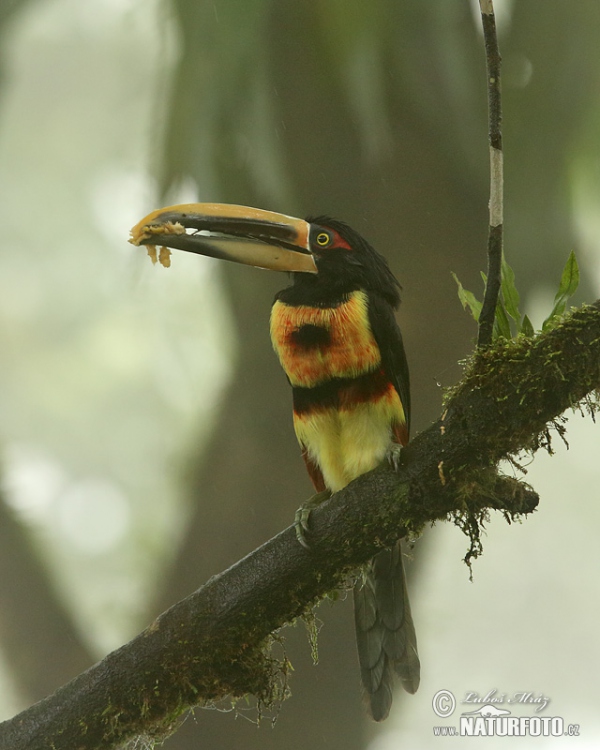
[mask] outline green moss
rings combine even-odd
[[[319,628],[317,624],[317,620],[314,607],[304,613],[303,618],[307,632],[311,655],[312,660],[314,665],[317,665],[319,661],[318,646],[318,636]]]
[[[472,462],[467,454],[463,463],[450,463],[444,466],[444,480],[453,482],[455,496],[462,502],[462,509],[453,511],[449,517],[469,538],[469,548],[464,559],[468,565],[482,553],[481,536],[489,515],[487,509],[481,506],[482,500],[492,507],[499,460],[508,458],[518,467],[518,456],[524,451],[532,454],[541,448],[552,454],[554,436],[567,443],[564,410],[573,408],[594,418],[600,407],[598,392],[600,385],[600,311],[596,305],[579,308],[534,337],[519,336],[513,339],[499,339],[486,348],[478,350],[464,362],[465,374],[459,385],[447,390],[444,395],[445,416],[451,414],[461,430],[461,416],[470,410],[477,418],[468,420],[477,429],[477,421],[495,425],[495,430],[478,430],[471,441],[470,435],[464,435],[464,442],[472,452]],[[513,480],[515,493],[531,491],[528,485]],[[509,478],[504,476],[502,487],[503,499],[510,491]],[[507,521],[519,520],[520,513],[504,511]],[[485,466],[489,468],[473,469],[472,465]]]

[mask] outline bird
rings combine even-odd
[[[277,294],[271,310],[270,333],[273,347],[292,389],[293,424],[306,467],[317,494],[296,515],[298,541],[309,548],[311,507],[387,459],[396,466],[400,449],[408,443],[410,423],[410,396],[409,373],[402,336],[394,314],[400,302],[400,286],[384,257],[346,223],[324,215],[304,219],[251,207],[214,203],[174,205],[151,212],[132,229],[130,243],[148,246],[150,255],[156,260],[156,246],[168,247],[292,274],[292,283]],[[375,721],[383,721],[390,713],[395,675],[409,694],[417,691],[421,674],[414,626],[408,596],[400,541],[378,553],[359,575],[353,589],[355,630],[360,671],[367,711]],[[161,262],[168,265],[168,257],[161,251]]]

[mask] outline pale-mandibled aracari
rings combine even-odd
[[[133,228],[131,243],[164,246],[275,270],[293,272],[293,284],[277,294],[271,312],[271,341],[292,388],[294,427],[311,480],[317,491],[336,492],[360,475],[374,468],[408,441],[410,414],[409,374],[401,334],[393,314],[399,303],[399,285],[385,259],[348,225],[324,216],[303,220],[253,208],[222,204],[184,204],[153,211]],[[378,721],[387,717],[391,703],[394,672],[410,694],[418,689],[420,670],[414,627],[408,602],[400,542],[392,548],[378,553],[354,588],[356,636],[362,680],[371,716]],[[299,523],[306,527],[305,515]]]

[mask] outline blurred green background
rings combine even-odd
[[[411,366],[415,430],[423,429],[439,412],[443,387],[455,382],[477,331],[458,301],[452,270],[467,288],[479,291],[485,262],[488,187],[485,64],[477,10],[466,0],[278,0],[3,0],[0,10],[0,445],[2,480],[0,511],[0,718],[6,718],[53,690],[143,628],[155,615],[290,523],[296,507],[311,494],[292,430],[289,388],[269,346],[268,317],[273,294],[287,282],[282,276],[180,254],[166,271],[126,243],[130,226],[159,204],[196,200],[244,203],[296,215],[327,213],[348,221],[388,257],[405,290],[399,317]],[[200,708],[164,746],[170,750],[198,748],[437,748],[451,741],[432,736],[436,718],[430,704],[437,690],[450,689],[460,701],[467,692],[542,692],[553,701],[545,713],[582,726],[577,748],[596,747],[600,734],[595,687],[600,653],[598,622],[599,427],[574,415],[569,421],[569,453],[557,438],[555,456],[528,460],[528,479],[542,495],[539,513],[512,529],[494,516],[472,584],[461,560],[468,542],[455,527],[440,524],[418,542],[408,574],[424,672],[417,696],[398,695],[392,717],[377,728],[363,717],[349,601],[320,605],[320,664],[313,667],[303,626],[286,629],[293,698],[282,705],[273,729],[267,716],[258,731],[251,701],[228,713]],[[506,181],[506,252],[534,325],[547,312],[567,255],[575,248],[586,279],[576,301],[596,299],[600,282],[600,5],[594,0],[497,2],[504,70]],[[561,747],[575,740],[537,739],[537,747]],[[512,738],[511,748],[529,747],[529,740]]]

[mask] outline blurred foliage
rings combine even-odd
[[[326,80],[334,83],[346,101],[348,114],[360,137],[362,156],[370,163],[387,157],[394,142],[389,88],[399,84],[406,89],[427,125],[451,133],[463,148],[443,154],[445,159],[461,159],[461,170],[476,170],[469,145],[472,138],[482,137],[481,100],[472,22],[466,2],[452,4],[439,0],[418,7],[413,3],[399,4],[386,0],[365,3],[360,0],[318,0],[299,4],[300,12],[312,27],[308,42],[317,62],[313,84],[319,89]],[[279,203],[291,202],[294,177],[281,144],[281,123],[276,114],[278,98],[284,95],[273,84],[272,21],[277,4],[266,0],[223,0],[203,3],[172,0],[172,6],[179,21],[182,52],[173,86],[160,182],[163,190],[192,174],[202,191],[208,186],[223,193],[223,161],[240,160],[259,193]],[[424,25],[436,48],[429,51],[421,47]],[[314,110],[314,123],[318,129],[321,112]],[[291,79],[287,84],[292,92],[297,83]],[[413,64],[420,56],[427,64]]]
[[[2,4],[0,4],[0,34],[2,26],[16,11],[20,11],[28,3],[32,0],[3,0]]]

